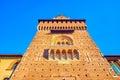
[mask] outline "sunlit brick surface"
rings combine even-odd
[[[87,27],[84,20],[72,20],[68,19],[63,16],[59,16],[55,19],[47,20],[40,20],[38,25],[37,28],[38,30],[36,34],[23,57],[17,68],[12,76],[10,80],[120,80],[119,76],[116,75],[110,66],[108,62],[104,57],[103,59],[101,52],[94,42],[90,36],[87,31]]]

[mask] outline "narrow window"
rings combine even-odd
[[[57,50],[56,53],[56,59],[60,59],[60,50]]]
[[[73,51],[73,58],[78,59],[79,59],[79,54],[77,50],[75,48]]]
[[[50,59],[54,59],[54,50],[51,50],[50,53]]]
[[[57,42],[57,45],[60,46],[60,42]]]
[[[62,59],[66,59],[66,51],[64,50],[62,50]]]
[[[72,59],[72,50],[70,48],[68,51],[68,56],[67,57],[68,59]]]

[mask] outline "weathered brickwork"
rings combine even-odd
[[[118,80],[120,79],[118,75],[115,74],[113,70],[110,66],[107,60],[103,57],[101,52],[90,36],[87,31],[87,27],[85,23],[85,20],[75,20],[69,19],[63,16],[59,16],[54,19],[43,20],[39,20],[39,23],[37,27],[38,30],[36,34],[28,48],[22,58],[17,68],[14,72],[10,80]]]

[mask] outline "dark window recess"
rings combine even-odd
[[[47,59],[48,59],[48,49],[45,49],[44,52],[43,57]]]
[[[16,69],[18,64],[15,64],[13,68],[15,70]]]

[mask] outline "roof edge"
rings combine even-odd
[[[38,23],[41,21],[76,21],[74,22],[78,21],[81,21],[86,22],[86,19],[38,19]]]

